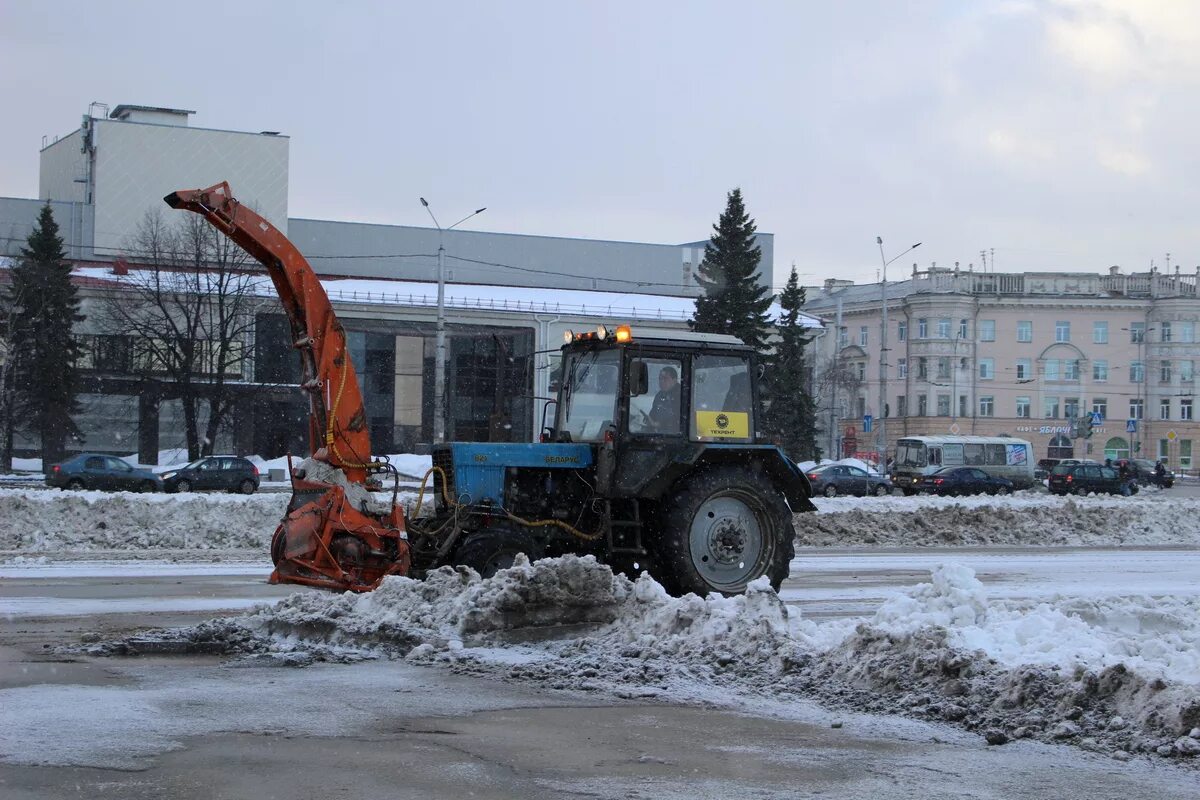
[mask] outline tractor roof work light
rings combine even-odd
[[[626,343],[632,341],[632,331],[630,326],[626,324],[617,326],[615,333],[615,338],[618,343]]]
[[[600,323],[596,328],[596,337],[602,340],[608,337],[609,332],[606,326]]]
[[[573,342],[575,337],[574,332],[568,329],[564,331],[563,336],[565,343],[569,344]]]

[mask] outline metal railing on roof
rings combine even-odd
[[[669,320],[686,321],[690,316],[689,312],[679,309],[651,308],[598,303],[594,304],[570,303],[547,300],[523,300],[506,298],[468,297],[445,296],[445,307],[513,312],[571,314],[596,317]],[[327,294],[332,299],[353,302],[378,303],[413,306],[432,307],[437,305],[437,294],[389,292],[331,289],[327,288]]]

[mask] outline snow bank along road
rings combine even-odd
[[[1200,498],[1177,498],[1169,492],[1147,491],[1135,498],[1060,498],[1032,491],[1003,498],[965,498],[905,497],[817,499],[820,513],[797,516],[798,545],[824,547],[1008,545],[1200,545]],[[0,561],[43,557],[58,559],[94,555],[159,558],[201,551],[207,556],[263,553],[286,504],[287,495],[152,495],[90,492],[70,493],[0,489]]]

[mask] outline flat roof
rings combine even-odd
[[[109,117],[113,119],[119,119],[130,112],[136,111],[164,113],[183,115],[191,115],[197,113],[191,110],[128,104],[117,104],[110,113]]]

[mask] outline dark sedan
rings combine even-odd
[[[185,466],[162,472],[163,487],[169,492],[181,492],[220,490],[252,494],[259,488],[260,476],[257,468],[246,458],[235,456],[207,456],[199,459]]]
[[[1074,494],[1082,496],[1092,493],[1101,493],[1129,495],[1137,491],[1137,482],[1131,478],[1122,478],[1116,468],[1096,464],[1060,464],[1053,469],[1050,475],[1048,486],[1051,493],[1059,495]]]
[[[68,490],[143,491],[151,492],[161,490],[162,484],[158,477],[151,472],[133,467],[123,460],[110,455],[85,453],[51,466],[45,475],[45,483],[49,486]]]
[[[849,465],[829,464],[813,469],[806,473],[812,486],[814,494],[822,494],[828,497],[844,494],[859,496],[873,495],[884,496],[892,492],[893,486],[889,478],[882,475],[869,473],[859,467]]]
[[[940,495],[958,495],[981,494],[1003,495],[1011,493],[1015,485],[1008,479],[990,475],[982,470],[971,467],[945,467],[932,474],[923,476],[917,486],[919,491]]]

